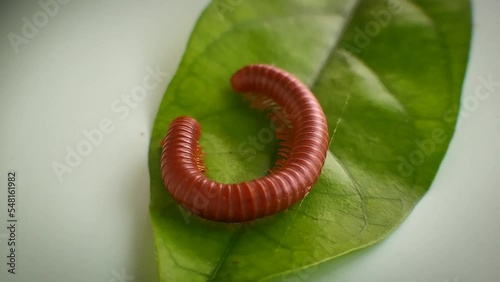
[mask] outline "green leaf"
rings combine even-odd
[[[307,272],[301,270],[379,241],[398,226],[428,189],[439,167],[453,134],[467,58],[470,38],[470,3],[466,0],[336,0],[253,0],[239,1],[219,0],[211,3],[201,16],[194,30],[179,68],[164,97],[153,129],[149,157],[151,184],[151,201],[150,210],[158,256],[160,281],[258,281],[281,275],[299,282],[307,277]],[[229,88],[229,78],[239,67],[255,63],[272,64],[293,73],[308,85],[317,96],[327,116],[332,140],[326,163],[320,179],[306,198],[286,212],[249,223],[231,225],[203,220],[182,210],[165,190],[160,174],[160,142],[171,120],[180,115],[194,116],[202,126],[201,144],[206,154],[206,163],[209,178],[224,182],[237,182],[263,176],[272,165],[276,154],[277,142],[269,138],[270,125],[264,113],[249,109],[247,103]]]

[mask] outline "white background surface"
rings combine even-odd
[[[35,2],[4,1],[0,10],[0,180],[6,184],[6,172],[11,169],[18,171],[18,228],[17,275],[13,276],[6,272],[6,189],[0,190],[0,281],[153,281],[157,277],[153,240],[148,215],[149,187],[147,155],[150,132],[157,108],[168,83],[177,66],[194,23],[208,0],[188,1],[158,0],[136,1],[112,0],[107,1],[73,1],[59,7],[59,11],[16,52],[6,36],[10,32],[21,34],[23,16],[29,19],[42,8]],[[376,281],[402,282],[422,281],[437,282],[500,281],[500,204],[500,87],[496,87],[489,98],[483,101],[462,120],[436,179],[428,193],[405,222],[387,239],[373,247],[322,265],[306,279],[313,281],[367,282]],[[473,95],[481,76],[500,82],[500,42],[498,38],[500,0],[475,0],[474,5],[474,35],[469,68],[464,88],[464,97]],[[74,149],[86,138],[81,131],[96,129],[104,118],[112,121],[114,130],[104,135],[102,141],[60,182],[52,168],[52,162],[66,163],[67,145]],[[127,116],[110,107],[143,82],[148,66],[171,74],[132,108]]]

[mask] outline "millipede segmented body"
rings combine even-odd
[[[191,117],[178,117],[172,122],[162,143],[161,170],[164,183],[168,191],[177,202],[192,213],[209,220],[227,222],[243,222],[270,215],[285,210],[302,199],[310,190],[320,175],[326,156],[329,144],[328,130],[325,116],[319,102],[308,88],[296,78],[284,71],[275,67],[266,65],[250,65],[239,70],[231,77],[231,86],[236,92],[243,93],[250,101],[252,107],[270,111],[269,116],[276,126],[276,136],[280,141],[279,158],[270,174],[247,182],[227,184],[219,183],[206,177],[202,156],[202,152],[198,142],[201,132],[199,123]]]

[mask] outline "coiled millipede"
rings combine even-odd
[[[253,108],[270,111],[268,115],[276,126],[276,136],[280,142],[279,157],[269,174],[260,178],[241,183],[222,184],[207,178],[199,144],[201,129],[199,123],[191,117],[178,117],[172,122],[162,143],[161,170],[163,181],[168,191],[179,204],[194,214],[209,220],[227,222],[243,222],[271,215],[287,209],[305,197],[319,177],[325,160],[329,144],[329,137],[326,119],[320,104],[308,87],[286,71],[267,65],[250,65],[239,70],[231,77],[231,86],[236,92],[243,93],[251,102]]]

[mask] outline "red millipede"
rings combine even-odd
[[[163,181],[168,191],[179,204],[194,214],[209,220],[227,222],[241,222],[263,217],[285,210],[305,197],[319,177],[325,160],[329,144],[329,137],[326,119],[320,104],[308,87],[286,71],[267,65],[250,65],[239,70],[231,77],[231,87],[237,92],[243,93],[251,102],[252,107],[263,110],[271,110],[269,116],[276,126],[276,136],[280,141],[279,158],[269,174],[260,178],[241,183],[227,184],[219,183],[206,177],[199,140],[201,129],[199,123],[191,117],[178,117],[172,122],[162,143],[161,168]]]

